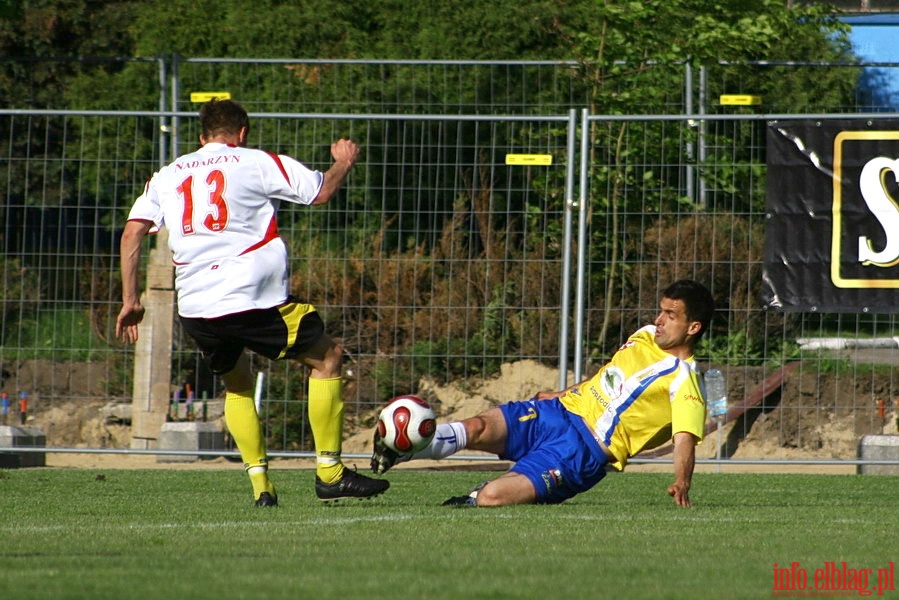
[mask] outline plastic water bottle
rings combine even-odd
[[[704,377],[706,393],[706,400],[710,416],[717,419],[721,419],[727,414],[727,391],[726,382],[723,373],[718,369],[710,369],[705,373]]]

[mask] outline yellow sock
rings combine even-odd
[[[340,377],[327,379],[309,379],[308,391],[309,420],[314,440],[316,452],[316,474],[324,483],[333,483],[339,480],[342,475],[344,467],[341,460],[344,404],[342,394],[342,381]]]
[[[268,478],[267,469],[267,457],[263,433],[255,407],[252,390],[240,392],[227,391],[225,401],[225,414],[226,424],[233,440],[237,446],[252,484],[255,499],[263,492],[275,493],[274,487]]]
[[[253,488],[254,495],[254,499],[258,499],[262,492],[268,492],[277,498],[277,494],[274,487],[267,474],[267,467],[259,466],[257,467],[251,467],[246,470],[248,474]]]

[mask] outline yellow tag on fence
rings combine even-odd
[[[719,100],[721,105],[762,105],[762,100],[761,96],[755,95],[721,95]]]
[[[213,99],[226,100],[231,99],[231,95],[230,92],[222,91],[216,92],[192,92],[190,95],[190,101],[194,103],[204,103]]]
[[[537,165],[544,166],[552,164],[552,155],[546,154],[507,154],[505,158],[505,164],[510,165]]]

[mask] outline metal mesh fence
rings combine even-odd
[[[588,88],[578,76],[577,64],[552,61],[529,62],[302,60],[272,59],[267,61],[184,58],[178,62],[178,77],[176,87],[185,93],[176,96],[173,108],[184,110],[191,91],[227,90],[250,111],[261,112],[420,114],[424,115],[467,114],[528,114],[565,111],[572,107],[584,106],[588,100]]]
[[[706,450],[740,458],[852,458],[860,435],[894,430],[895,346],[873,342],[894,338],[893,314],[781,313],[762,309],[759,295],[765,220],[765,118],[760,107],[726,107],[715,101],[720,93],[763,94],[765,111],[815,115],[892,110],[885,96],[855,94],[853,104],[826,98],[777,98],[765,94],[771,79],[789,77],[798,84],[821,73],[822,65],[716,65],[698,74],[679,66],[677,86],[642,115],[606,116],[574,63],[476,63],[395,61],[241,61],[181,59],[161,79],[157,112],[152,98],[139,101],[141,112],[103,111],[104,107],[54,111],[0,110],[3,168],[0,358],[7,396],[29,395],[31,418],[47,430],[49,446],[128,446],[127,418],[109,406],[129,403],[134,391],[134,353],[111,338],[119,302],[117,240],[132,200],[158,165],[195,147],[198,134],[190,92],[226,90],[252,113],[251,144],[294,156],[314,168],[327,169],[331,141],[351,136],[364,152],[339,199],[324,207],[283,209],[278,226],[291,251],[292,291],[316,305],[347,352],[345,379],[349,432],[369,430],[376,407],[393,394],[414,391],[431,394],[431,401],[465,405],[506,401],[591,374],[633,329],[654,316],[661,287],[680,276],[707,281],[722,306],[713,333],[699,352],[700,363],[725,368],[734,404],[753,405],[729,421],[723,444],[706,444]],[[265,372],[265,421],[272,450],[306,450],[311,445],[305,414],[305,373],[294,365],[256,359],[254,365]],[[221,388],[177,323],[171,345],[171,398],[208,400],[209,419],[218,419]],[[55,418],[84,408],[81,422],[100,419],[93,432],[67,431]],[[551,164],[506,164],[509,154],[551,157]],[[542,379],[508,378],[510,364]],[[862,74],[860,66],[832,67]],[[13,402],[6,420],[18,419]]]

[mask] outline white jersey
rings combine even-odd
[[[208,143],[195,152],[181,156],[155,174],[131,209],[128,220],[146,220],[168,229],[168,242],[176,268],[175,284],[180,316],[211,318],[259,308],[269,308],[284,303],[288,295],[287,254],[285,244],[278,234],[276,216],[281,200],[310,205],[319,194],[324,174],[307,168],[291,157],[219,143]]]

